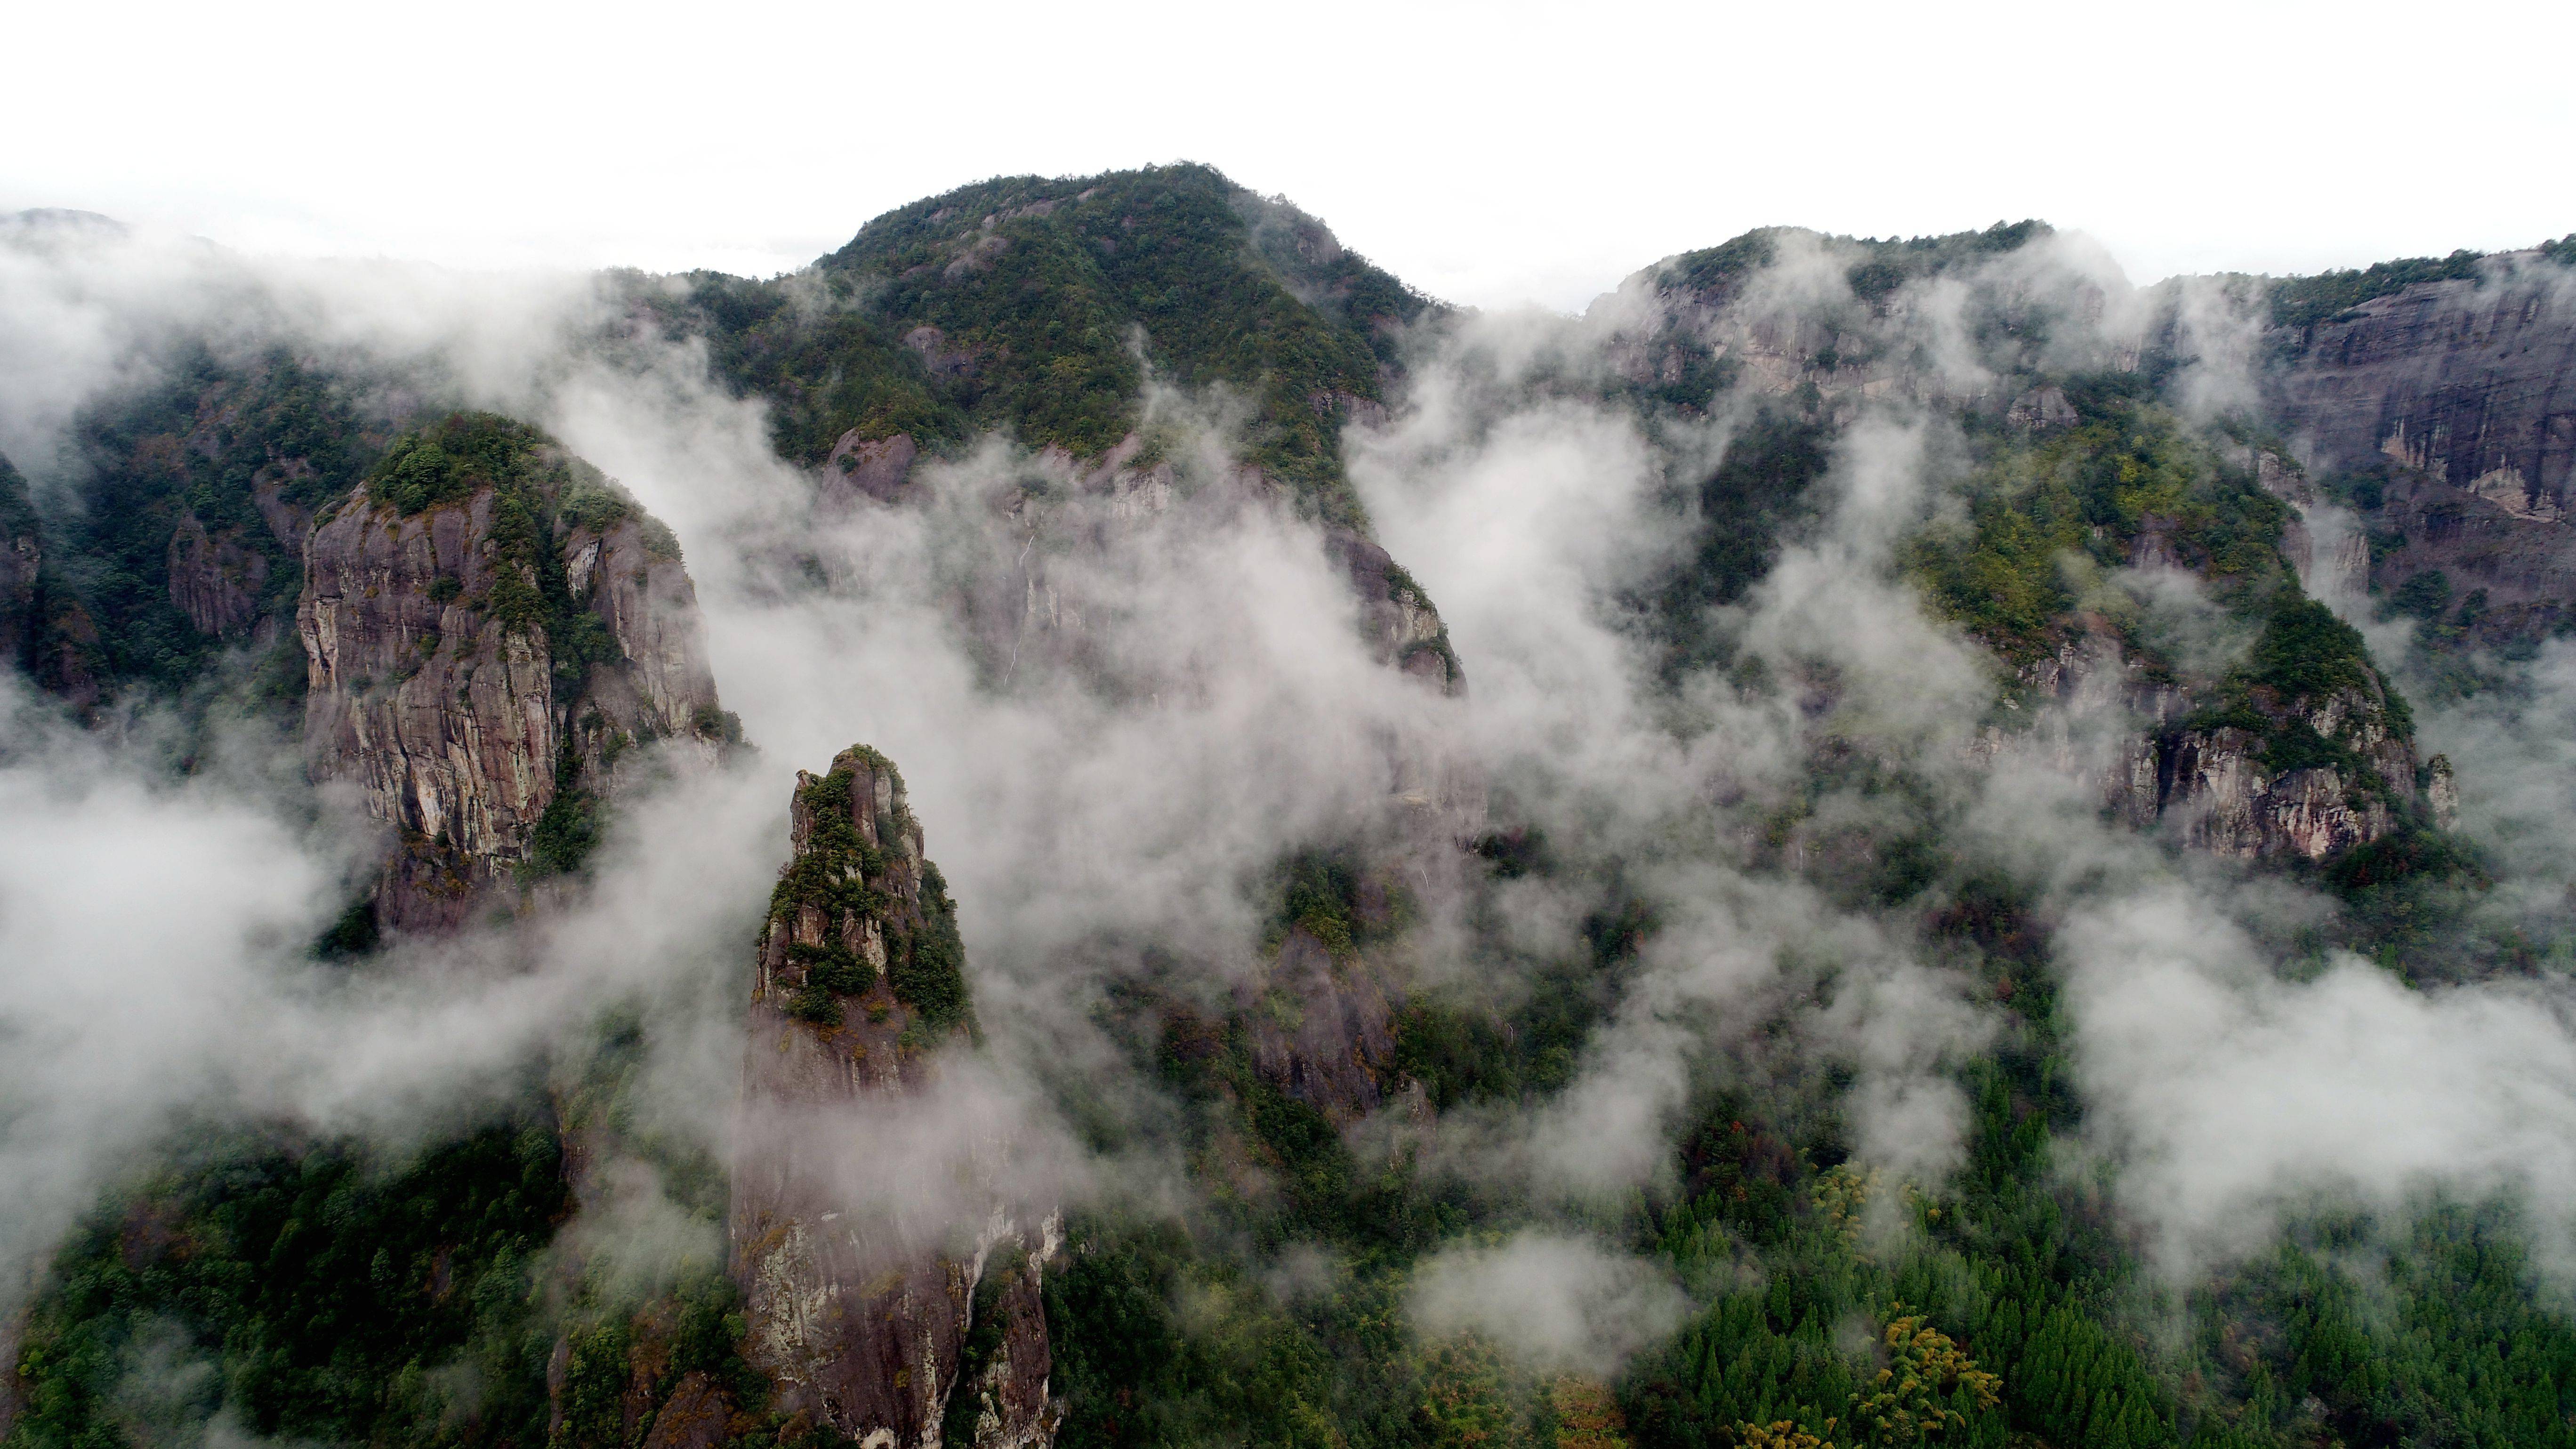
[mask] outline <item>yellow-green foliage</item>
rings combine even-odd
[[[1821,1219],[1847,1243],[1856,1240],[1867,1204],[1878,1193],[1881,1175],[1875,1168],[1865,1173],[1844,1163],[1819,1175],[1813,1194],[1815,1206]]]
[[[1970,481],[1968,516],[1962,525],[1935,527],[1909,545],[1904,560],[1938,610],[1961,622],[2010,661],[2043,655],[2066,633],[2078,601],[2068,570],[2124,564],[2141,535],[2160,532],[2179,561],[2208,577],[2222,599],[2259,597],[2288,573],[2277,547],[2287,509],[2240,470],[2225,465],[2211,447],[2187,435],[2173,415],[2154,405],[2125,403],[2096,409],[2090,421],[2060,436],[2002,446]]]
[[[1549,1387],[1556,1424],[1555,1449],[1630,1449],[1626,1422],[1609,1387],[1594,1379],[1562,1376]]]
[[[2001,1378],[1983,1370],[1949,1338],[1918,1315],[1905,1314],[1901,1313],[1887,1324],[1882,1340],[1891,1360],[1864,1392],[1853,1395],[1852,1422],[1881,1446],[1911,1446],[1967,1425],[1968,1416],[1953,1404],[1963,1393],[1979,1411],[1994,1408],[2000,1400]]]
[[[1734,1427],[1739,1449],[1835,1449],[1834,1444],[1800,1428],[1793,1421],[1781,1420],[1765,1425],[1740,1422]],[[1829,1429],[1834,1421],[1828,1421]]]
[[[1522,1405],[1522,1388],[1492,1345],[1477,1335],[1464,1334],[1432,1346],[1425,1354],[1420,1400],[1415,1416],[1421,1431],[1418,1442],[1443,1449],[1536,1449],[1527,1411]]]

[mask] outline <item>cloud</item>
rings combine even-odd
[[[49,716],[15,678],[0,678],[0,710],[11,742],[0,762],[0,1068],[0,1292],[17,1292],[22,1274],[87,1203],[105,1173],[164,1131],[169,1110],[233,1088],[244,1025],[262,1021],[275,996],[271,964],[326,920],[339,877],[331,860],[275,812],[199,784],[174,787],[132,757]]]
[[[1220,1010],[1263,969],[1264,874],[1292,850],[1392,831],[1427,756],[1455,747],[1489,772],[1513,823],[1538,827],[1564,870],[1487,887],[1478,921],[1442,902],[1406,945],[1418,978],[1508,1005],[1535,964],[1585,958],[1590,913],[1633,903],[1655,922],[1563,1094],[1537,1105],[1453,1110],[1423,1132],[1426,1166],[1551,1211],[1668,1185],[1681,1116],[1716,1082],[1842,1112],[1856,1157],[1931,1186],[1962,1157],[1959,1066],[1991,1041],[2001,1014],[1927,951],[1908,909],[1880,909],[1842,877],[1915,828],[2036,883],[2057,932],[2090,1145],[2120,1165],[2120,1199],[2173,1263],[2244,1250],[2276,1213],[2321,1186],[2394,1203],[2426,1184],[2562,1191],[2570,1082],[2564,1003],[2538,982],[2415,995],[2349,960],[2304,983],[2279,975],[2281,924],[2320,910],[2314,897],[2185,861],[2101,820],[2082,751],[1977,744],[1998,676],[1991,658],[1924,610],[1894,560],[1961,471],[1962,436],[1895,391],[1855,401],[1816,506],[1761,581],[1711,622],[1748,670],[1668,680],[1634,603],[1688,557],[1695,484],[1743,434],[1744,414],[1652,423],[1605,395],[1623,336],[1657,319],[1637,295],[1584,319],[1476,316],[1419,339],[1394,415],[1347,438],[1349,467],[1385,542],[1436,599],[1472,684],[1464,701],[1425,690],[1375,657],[1317,529],[1233,468],[1228,406],[1158,387],[1148,403],[1177,436],[1170,473],[1115,481],[996,439],[922,467],[916,506],[835,511],[770,446],[763,408],[710,384],[702,350],[639,336],[591,346],[614,321],[590,283],[111,250],[72,264],[0,249],[0,359],[0,443],[43,455],[82,400],[131,382],[156,346],[189,327],[331,348],[434,398],[484,402],[542,421],[675,526],[698,585],[721,689],[762,753],[627,806],[580,902],[517,933],[407,950],[352,977],[302,957],[365,852],[348,819],[229,776],[172,783],[147,742],[25,724],[0,766],[0,1073],[17,1112],[0,1125],[0,1254],[22,1266],[179,1112],[286,1120],[398,1143],[492,1100],[533,1056],[571,1072],[599,1012],[643,1001],[654,1047],[634,1090],[645,1121],[713,1149],[733,1131],[747,939],[779,860],[791,774],[861,740],[894,758],[959,907],[988,1048],[917,1100],[865,1102],[792,1125],[803,1142],[868,1169],[846,1195],[927,1226],[989,1201],[1191,1201],[1165,1090],[1101,1023],[1114,988],[1135,982]],[[1981,319],[2006,306],[2055,319],[2031,346],[2052,367],[2133,360],[2156,306],[2081,239],[2057,238],[1897,295],[1869,337],[1946,398],[1992,388],[2026,358],[1989,351]],[[1484,1331],[1535,1364],[1599,1373],[1679,1320],[1680,1296],[1643,1264],[1584,1239],[1540,1232],[1427,1261],[1413,1301],[1426,1329]],[[2514,771],[2462,774],[2472,828],[2509,843],[2519,883],[2544,879],[2565,814],[2567,653],[2550,652],[2518,721],[2438,714],[2426,733]],[[651,1272],[705,1248],[704,1224],[674,1211],[646,1162],[604,1163],[572,1247]],[[2187,658],[2223,662],[2243,641],[2180,576],[2124,572],[2108,581]],[[1762,288],[1763,306],[1848,308],[1847,258],[1808,240]],[[2234,406],[2243,319],[2202,298],[2196,407]],[[1077,1149],[1068,1102],[1130,1129],[1114,1152]],[[1830,779],[1819,761],[1855,761],[1909,787],[1881,792]]]
[[[1647,1262],[1577,1237],[1528,1230],[1493,1248],[1450,1248],[1426,1258],[1416,1267],[1408,1306],[1416,1327],[1428,1334],[1479,1333],[1533,1370],[1608,1376],[1631,1354],[1662,1339],[1680,1325],[1690,1306],[1678,1286]]]
[[[614,821],[595,890],[571,909],[524,931],[409,946],[359,973],[313,961],[307,949],[372,863],[373,837],[345,815],[275,795],[266,776],[226,770],[173,779],[151,715],[127,736],[78,730],[11,679],[0,683],[10,742],[0,764],[0,1062],[0,1279],[14,1296],[76,1213],[165,1141],[178,1122],[276,1124],[326,1135],[361,1134],[399,1150],[522,1091],[528,1065],[577,1047],[608,1008],[643,1009],[657,1046],[636,1089],[638,1116],[715,1145],[739,1074],[739,1037],[724,1011],[773,862],[783,856],[783,781],[726,775],[703,778],[634,805]]]
[[[183,349],[202,345],[220,358],[237,359],[274,344],[349,370],[370,390],[378,412],[416,407],[431,394],[479,406],[518,406],[548,389],[570,342],[595,333],[612,317],[606,279],[568,271],[462,272],[391,260],[298,260],[240,255],[199,239],[115,225],[0,217],[0,452],[41,483],[53,480],[63,467],[62,445],[78,411],[100,399],[150,384]]]
[[[2569,1267],[2569,1223],[2552,1208],[2576,1192],[2576,1003],[2561,982],[2520,981],[2418,992],[2363,960],[2341,955],[2312,981],[2283,980],[2250,936],[2179,884],[2142,891],[2070,919],[2060,941],[2075,969],[2066,998],[2079,1037],[2078,1078],[2094,1114],[2094,1144],[2122,1165],[2122,1198],[2157,1232],[2156,1249],[2169,1269],[2259,1252],[2284,1213],[2344,1196],[2393,1213],[2435,1188],[2474,1196],[2509,1189],[2539,1204],[2561,1268]]]

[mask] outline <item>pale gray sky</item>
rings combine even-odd
[[[759,275],[804,264],[886,208],[994,173],[1074,174],[1188,157],[1295,200],[1404,279],[1456,301],[1577,307],[1639,265],[1771,222],[1866,234],[1939,232],[2033,214],[2101,238],[2141,282],[2186,269],[2308,270],[2465,246],[2494,250],[2576,231],[2576,108],[2567,83],[2576,8],[2567,4],[1611,4],[1541,7],[1420,4],[820,4],[773,0],[723,5],[19,3],[4,21],[14,59],[0,93],[0,209],[61,205],[192,231],[249,251],[399,255],[467,266],[709,266]]]

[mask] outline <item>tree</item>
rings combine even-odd
[[[2001,1377],[1982,1370],[1949,1337],[1897,1304],[1898,1315],[1887,1324],[1883,1340],[1891,1358],[1866,1392],[1852,1395],[1854,1424],[1882,1445],[1909,1447],[1950,1430],[1966,1428],[1969,1415],[1957,1406],[1961,1393],[1980,1411],[1994,1408],[2000,1399]]]

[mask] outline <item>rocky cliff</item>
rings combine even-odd
[[[109,682],[104,664],[106,640],[88,610],[64,584],[57,558],[60,550],[31,501],[25,480],[0,458],[0,667],[19,667],[38,686],[52,693],[84,715],[107,695]]]
[[[2374,537],[2371,578],[2385,593],[2438,571],[2445,600],[2481,594],[2471,621],[2490,633],[2545,633],[2576,609],[2576,528],[2569,525],[2571,470],[2576,470],[2576,269],[2527,251],[2485,259],[2471,276],[2416,282],[2324,317],[2272,329],[2267,406],[2304,461],[2368,517]]]
[[[1863,401],[1901,399],[1992,416],[2041,404],[2031,388],[2052,372],[2135,367],[2138,349],[2097,329],[2120,283],[2090,267],[2088,257],[2055,249],[2048,226],[2026,220],[1969,233],[1881,241],[1782,227],[1751,231],[1716,247],[1670,257],[1632,276],[1591,308],[1586,321],[1602,330],[1610,369],[1637,399],[1700,412],[1731,390],[1838,411]]]
[[[534,430],[485,414],[458,414],[398,440],[355,493],[311,531],[296,619],[309,667],[303,741],[313,778],[356,784],[371,815],[397,828],[400,843],[376,895],[381,924],[404,930],[449,930],[519,879],[572,870],[595,839],[599,805],[638,778],[647,745],[710,759],[736,730],[718,706],[689,578],[670,534],[604,478]]]
[[[744,1354],[776,1384],[776,1407],[874,1449],[932,1449],[946,1443],[1017,1448],[1051,1442],[1055,1417],[1046,1392],[1051,1361],[1039,1284],[1060,1235],[1055,1218],[1024,1225],[998,1199],[943,1183],[862,1182],[866,1169],[833,1148],[854,1129],[911,1111],[939,1074],[942,1050],[966,1049],[972,1022],[953,908],[892,764],[867,747],[849,748],[820,777],[801,772],[791,807],[792,858],[782,872],[760,940],[746,1034],[744,1121],[733,1171],[732,1262],[749,1325]]]
[[[1382,1105],[1393,1072],[1394,1036],[1393,1013],[1385,986],[1365,969],[1353,969],[1338,959],[1308,931],[1292,928],[1255,989],[1248,986],[1241,994],[1252,1066],[1264,1079],[1344,1124]],[[1262,998],[1273,991],[1283,994],[1277,1004]]]
[[[0,666],[32,671],[41,630],[39,582],[43,561],[41,526],[25,481],[5,457],[0,457]]]
[[[2159,406],[2090,396],[2068,424],[1996,440],[1983,476],[1968,485],[1973,523],[1933,526],[1914,546],[1914,567],[1935,606],[1968,626],[2014,666],[2005,715],[2038,728],[2037,742],[2063,769],[2097,772],[2106,810],[2136,827],[2169,829],[2184,847],[2235,857],[2321,861],[2385,837],[2418,819],[2419,768],[2408,707],[2379,672],[2361,635],[2305,591],[2337,568],[2336,557],[2318,558],[2304,520],[2317,492],[2292,458],[2209,434]]]
[[[2018,670],[2025,697],[2050,711],[2042,727],[2060,768],[2096,771],[2106,812],[2136,828],[2170,828],[2185,847],[2231,857],[2323,860],[2389,835],[2417,814],[2419,767],[2402,712],[2375,671],[2362,670],[2317,692],[2249,682],[2243,678],[2185,683],[2124,649],[2118,639],[2099,633]],[[2446,762],[2435,776],[2447,788]]]

